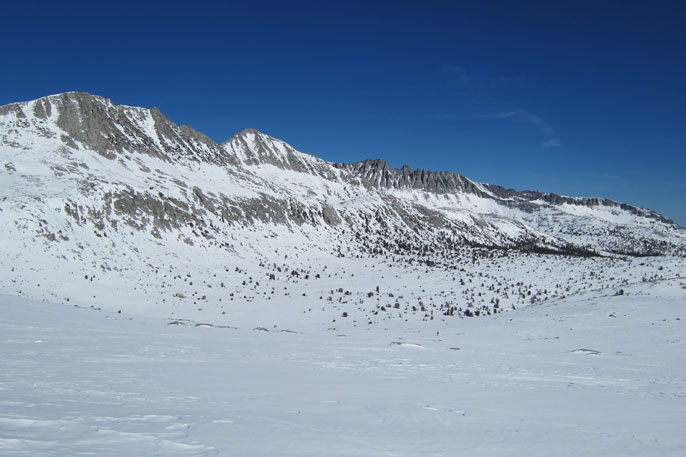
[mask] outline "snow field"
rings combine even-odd
[[[343,333],[312,329],[299,333],[172,325],[163,319],[91,310],[6,296],[0,300],[0,451],[7,456],[92,455],[329,455],[333,456],[546,455],[683,455],[686,445],[683,429],[686,407],[685,296],[683,280],[667,280],[627,287],[623,296],[597,291],[508,313],[461,321],[447,328],[393,321],[384,329],[348,328]]]

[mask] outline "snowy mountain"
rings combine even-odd
[[[683,455],[684,367],[683,317],[686,304],[686,231],[657,213],[608,200],[509,190],[452,173],[390,168],[382,159],[339,165],[299,152],[282,141],[248,128],[220,145],[189,127],[176,125],[157,110],[115,105],[105,98],[72,92],[0,107],[0,392],[0,450],[9,455],[286,455],[558,455],[648,455]]]
[[[482,258],[504,256],[519,258],[527,253],[554,253],[584,257],[594,255],[685,255],[686,231],[673,222],[651,211],[599,198],[575,198],[529,191],[520,192],[477,182],[454,173],[392,168],[380,160],[338,165],[298,151],[282,141],[251,129],[243,130],[220,145],[188,126],[177,126],[157,110],[115,105],[108,99],[83,93],[71,92],[0,107],[0,215],[5,231],[1,244],[2,290],[34,298],[115,306],[111,291],[124,301],[166,314],[172,305],[192,295],[195,306],[201,297],[267,302],[278,284],[301,282],[300,295],[315,294],[321,301],[334,300],[332,292],[350,283],[327,278],[361,270],[360,262],[370,257],[397,269],[399,276],[413,274],[403,265],[443,266],[440,275],[448,274]],[[459,293],[472,294],[469,303],[492,312],[496,297],[516,307],[532,300],[518,285],[506,291],[493,276],[493,290],[500,290],[499,297],[465,289]],[[350,293],[379,295],[374,285],[388,281],[383,272],[366,269],[363,275],[371,284],[353,280],[361,288]],[[407,306],[420,314],[422,301],[387,297],[389,306]],[[218,279],[204,291],[190,279],[198,274]],[[511,269],[519,279],[527,277],[528,263],[523,261]],[[227,289],[231,272],[242,277],[229,293]],[[464,312],[463,308],[445,303],[442,312]],[[567,260],[563,268],[575,270],[575,261]],[[320,285],[303,286],[319,277]],[[622,272],[621,264],[612,264],[613,271]],[[263,276],[275,284],[266,289]],[[224,281],[217,278],[218,271],[227,274]],[[376,310],[364,309],[364,319]],[[527,292],[543,292],[532,285]],[[547,275],[541,271],[537,275],[542,282]]]
[[[684,253],[686,232],[673,222],[649,210],[598,198],[575,198],[529,191],[519,192],[473,181],[455,173],[391,168],[381,159],[349,164],[334,164],[297,151],[286,143],[252,129],[243,130],[220,145],[189,127],[176,125],[157,110],[113,105],[109,99],[73,92],[0,107],[0,135],[3,166],[4,220],[32,219],[38,231],[56,242],[76,226],[91,225],[97,230],[119,231],[121,223],[154,239],[177,238],[202,245],[227,244],[238,226],[267,232],[274,227],[286,227],[294,238],[312,239],[317,249],[330,250],[332,239],[337,249],[345,247],[362,252],[380,249],[393,252],[449,251],[465,244],[472,245],[579,253],[658,254]],[[58,224],[41,226],[40,213]]]

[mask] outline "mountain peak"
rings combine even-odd
[[[256,135],[264,135],[264,134],[256,129],[252,128],[245,128],[236,133],[234,136],[245,136],[249,134]]]
[[[12,133],[20,123],[25,131],[23,135],[18,135],[13,144],[26,148],[31,148],[37,138],[60,139],[64,146],[74,149],[83,149],[93,151],[109,159],[116,159],[129,154],[141,154],[154,156],[168,162],[204,161],[223,165],[234,163],[213,140],[187,126],[178,126],[155,107],[149,109],[115,104],[107,98],[85,92],[71,91],[39,98],[33,101],[11,104],[0,109],[0,115],[6,116],[3,122]]]
[[[115,106],[111,99],[99,95],[95,95],[87,92],[79,91],[69,91],[67,92],[60,93],[39,98],[30,103],[36,103],[38,102],[55,104],[60,105],[67,103],[77,104],[83,107],[96,105],[111,106]]]
[[[267,144],[274,143],[282,144],[292,149],[292,147],[283,141],[272,136],[264,133],[254,128],[246,128],[239,131],[222,143],[222,146],[232,143],[240,142],[241,143],[249,143],[253,147],[259,149],[264,152],[272,147]]]

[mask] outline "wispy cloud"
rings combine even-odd
[[[622,182],[623,178],[620,176],[607,172],[603,172],[601,173],[578,173],[570,175],[574,178],[578,178],[591,179],[603,181]]]
[[[666,189],[682,191],[686,191],[686,184],[682,182],[673,181],[667,180],[661,180],[657,181],[652,181],[652,185]]]
[[[555,130],[546,123],[540,116],[520,110],[513,111],[507,111],[481,116],[481,117],[489,119],[517,119],[525,121],[529,123],[538,129],[540,133],[551,136],[555,136]]]
[[[542,135],[549,137],[551,137],[541,143],[542,147],[547,148],[562,147],[561,141],[557,138],[555,129],[548,124],[544,119],[537,115],[523,110],[514,110],[510,111],[503,111],[491,114],[476,116],[485,119],[512,119],[524,121],[534,127]]]
[[[460,82],[465,83],[470,81],[470,77],[469,74],[465,68],[455,65],[443,65],[442,70],[443,73],[450,75],[456,78]]]
[[[488,80],[489,84],[496,86],[503,87],[513,87],[517,88],[526,87],[531,87],[533,84],[533,82],[527,78],[520,76],[499,76]]]

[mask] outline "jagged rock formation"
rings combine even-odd
[[[333,164],[338,168],[347,170],[361,177],[369,186],[381,189],[391,189],[400,190],[407,189],[422,190],[433,193],[440,194],[461,193],[474,195],[478,197],[495,200],[501,205],[520,209],[527,212],[532,212],[541,206],[530,203],[537,200],[555,206],[566,204],[591,208],[598,207],[605,207],[619,209],[641,217],[651,218],[676,227],[674,222],[655,212],[645,209],[603,198],[579,198],[563,196],[553,193],[544,193],[530,190],[518,191],[491,184],[479,184],[461,175],[455,173],[438,171],[434,172],[418,169],[413,171],[406,165],[399,169],[393,169],[382,159],[371,159],[350,164]]]
[[[65,250],[78,253],[92,235],[112,241],[107,250],[113,261],[128,249],[144,250],[161,241],[166,246],[184,246],[210,253],[219,250],[246,258],[288,243],[313,253],[344,255],[392,254],[439,257],[447,262],[465,246],[578,254],[683,255],[686,251],[686,232],[675,223],[654,212],[605,199],[568,197],[531,191],[520,192],[493,185],[477,183],[455,173],[391,168],[381,159],[348,164],[335,164],[299,152],[284,142],[251,129],[241,131],[220,145],[189,127],[176,125],[157,110],[114,105],[109,99],[73,92],[0,107],[0,178],[2,184],[2,220],[16,239],[41,239],[47,252],[65,256]]]
[[[478,184],[458,174],[447,172],[432,172],[419,169],[413,171],[406,165],[399,169],[392,169],[383,159],[373,159],[349,164],[335,164],[336,167],[347,170],[356,175],[360,176],[369,186],[387,190],[391,189],[400,190],[408,189],[421,190],[438,194],[457,193],[467,193],[482,197],[489,197],[489,194],[483,191]]]

